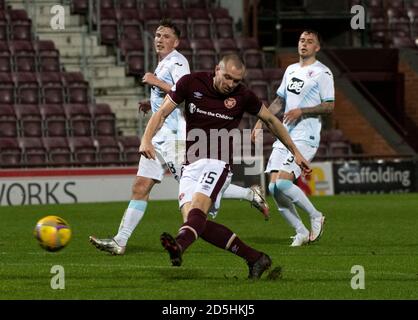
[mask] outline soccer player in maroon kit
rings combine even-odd
[[[141,141],[139,152],[147,158],[155,159],[156,155],[151,140],[164,122],[165,118],[181,103],[185,101],[185,112],[187,136],[185,165],[183,166],[179,192],[179,205],[188,211],[187,221],[182,225],[176,238],[167,233],[163,233],[160,238],[162,244],[169,254],[173,266],[181,266],[182,256],[188,247],[199,237],[215,246],[233,253],[245,259],[249,267],[249,278],[257,279],[270,267],[272,262],[269,256],[248,246],[226,227],[215,222],[207,220],[207,214],[212,206],[219,206],[222,195],[231,181],[232,173],[230,169],[232,162],[233,140],[228,138],[228,143],[219,145],[220,135],[213,135],[213,131],[223,131],[228,133],[237,128],[244,112],[248,112],[262,120],[273,134],[280,139],[295,157],[296,162],[306,175],[310,173],[309,164],[299,152],[282,124],[247,87],[241,84],[245,74],[245,67],[238,55],[228,55],[223,57],[213,73],[198,72],[183,76],[171,90],[158,111],[151,116]]]

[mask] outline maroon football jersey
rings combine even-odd
[[[233,146],[238,147],[232,137],[232,133],[238,132],[238,126],[245,111],[253,115],[257,115],[262,107],[262,103],[253,92],[243,85],[239,84],[234,91],[226,95],[224,95],[215,90],[213,84],[214,73],[200,72],[184,75],[176,84],[169,93],[170,98],[174,103],[179,104],[185,101],[186,136],[187,136],[186,149],[186,163],[191,163],[199,159],[205,158],[218,159],[232,164]]]

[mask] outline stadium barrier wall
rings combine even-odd
[[[77,203],[124,201],[130,201],[132,184],[136,175],[137,167],[128,168],[124,167],[110,168],[72,168],[50,169],[40,169],[0,170],[0,206],[21,205],[52,204]],[[161,183],[156,185],[151,192],[150,199],[162,200],[173,199],[177,199],[178,195],[178,182],[168,173]]]

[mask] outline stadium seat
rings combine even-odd
[[[67,121],[65,113],[62,105],[58,104],[41,104],[39,107],[43,123],[44,131],[44,135],[48,137],[64,137],[69,135],[69,131],[67,127]]]
[[[236,40],[237,47],[241,50],[242,54],[247,50],[260,50],[260,47],[257,39],[252,37],[237,37]]]
[[[139,4],[140,0],[119,0],[119,8],[122,9],[129,9],[134,10],[136,11],[139,6]]]
[[[72,157],[75,165],[79,165],[96,164],[97,162],[97,153],[93,138],[91,137],[70,137],[68,139],[70,148],[72,153]]]
[[[245,79],[248,83],[249,82],[253,80],[263,80],[265,79],[265,75],[264,74],[263,69],[255,68],[251,68],[253,69],[246,69],[246,74]]]
[[[97,103],[99,104],[90,105],[90,110],[92,118],[94,122],[94,126],[95,130],[94,134],[98,136],[115,136],[116,132],[116,118],[109,105],[104,103]]]
[[[42,119],[41,116],[40,111],[37,105],[29,104],[19,104],[14,106],[19,126],[20,136],[25,137],[41,137],[43,133]]]
[[[42,141],[48,156],[48,163],[54,165],[60,164],[66,166],[70,165],[72,160],[71,157],[71,151],[66,137],[42,137]]]
[[[0,104],[0,137],[17,137],[18,133],[18,124],[16,114],[14,109],[12,105],[8,105]]]
[[[212,24],[208,11],[204,9],[198,8],[191,8],[189,9],[185,9],[185,12],[189,20],[190,31],[189,38],[194,39],[199,39],[212,38],[213,35],[211,23]]]
[[[169,10],[174,9],[184,9],[184,5],[182,0],[165,0],[164,3],[164,7]]]
[[[138,11],[131,9],[120,9],[120,16],[119,25],[120,27],[121,39],[136,40],[141,40],[142,38],[143,28],[138,15]]]
[[[29,138],[23,137],[18,139],[20,147],[23,152],[23,161],[26,165],[31,166],[37,166],[41,165],[46,166],[48,159],[47,153],[41,138],[37,137],[33,137]]]
[[[158,8],[144,8],[138,11],[140,20],[143,22],[144,26],[144,31],[148,31],[151,35],[154,35],[156,30],[160,23],[160,21],[163,15],[162,11]]]
[[[100,24],[100,40],[102,44],[106,44],[111,45],[117,43],[119,38],[117,10],[112,8],[100,8],[100,21],[97,21],[97,24]]]
[[[80,15],[84,15],[88,13],[89,8],[88,3],[89,5],[89,0],[71,0],[70,3],[70,9],[71,13],[80,14]]]
[[[120,164],[121,160],[121,151],[118,142],[115,137],[105,136],[97,136],[96,139],[98,147],[98,154],[99,158],[98,161],[103,165],[116,165]]]
[[[211,39],[190,39],[191,46],[193,50],[193,66],[194,70],[214,70],[218,59],[213,43]]]
[[[16,92],[16,103],[23,104],[39,104],[41,101],[41,95],[39,86],[36,75],[35,73],[23,72],[13,73],[13,80],[15,84]]]
[[[191,62],[193,61],[193,51],[191,47],[189,39],[183,38],[181,39],[180,39],[178,47],[176,49],[182,54],[183,54],[188,61]]]
[[[14,71],[19,72],[36,72],[36,53],[34,47],[30,41],[12,41],[8,44],[10,45],[10,50],[12,54],[14,63]]]
[[[261,100],[267,105],[269,105],[270,95],[269,88],[269,84],[267,81],[261,80],[253,80],[248,83],[249,88],[255,93],[257,97]]]
[[[186,8],[190,8],[207,9],[210,7],[209,2],[208,0],[184,0],[184,5]]]
[[[0,72],[4,72],[8,73],[12,72],[12,56],[9,49],[9,45],[8,42],[2,41],[0,41]]]
[[[84,80],[84,75],[80,72],[62,72],[61,75],[63,80],[63,84],[66,89],[65,95],[66,93],[66,102],[71,103],[77,103],[75,104],[82,103],[80,104],[88,103],[89,99],[89,95],[88,93],[89,87],[88,82]]]
[[[13,165],[20,165],[22,162],[22,152],[18,142],[17,138],[0,138],[0,167],[5,167]]]
[[[18,9],[14,10],[13,9],[8,11],[9,18],[10,22],[10,33],[11,39],[16,40],[22,40],[31,41],[32,38],[31,33],[31,20],[28,16],[25,10]]]
[[[14,84],[12,76],[8,73],[0,72],[0,104],[13,104],[15,101],[15,93]]]
[[[57,72],[44,72],[38,74],[38,80],[41,86],[42,102],[46,104],[61,104],[65,102],[65,93],[64,89],[62,85],[61,73]]]
[[[69,127],[70,135],[73,136],[91,136],[93,132],[91,114],[88,105],[82,104],[64,104],[64,109]]]
[[[141,1],[140,5],[142,6],[140,7],[146,10],[151,9],[161,9],[161,5],[160,0],[147,0],[145,1]]]
[[[172,22],[172,23],[176,25],[180,32],[180,38],[188,38],[188,18],[183,9],[173,8],[169,8],[171,9],[165,9],[163,12],[163,16],[169,18]]]
[[[36,54],[37,59],[38,71],[41,72],[60,72],[60,60],[59,51],[55,47],[54,42],[49,40],[39,40],[34,42],[34,46]]]
[[[264,66],[264,59],[262,51],[254,49],[247,49],[243,54],[243,59],[247,68],[263,68]]]
[[[0,41],[7,41],[9,38],[9,26],[6,15],[4,11],[0,11]]]
[[[145,62],[143,42],[139,41],[121,40],[119,44],[119,55],[121,59],[123,58],[126,62],[125,66],[127,75],[136,76],[141,76],[145,73],[144,66]]]
[[[122,147],[123,155],[123,159],[126,163],[134,165],[134,164],[138,164],[140,156],[139,155],[138,151],[140,144],[140,140],[138,136],[122,136],[118,137],[118,139]]]
[[[213,42],[214,46],[219,57],[229,54],[239,54],[239,50],[234,39],[232,38],[230,39],[222,38],[220,39],[214,39]]]

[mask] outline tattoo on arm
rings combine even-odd
[[[325,115],[330,114],[333,112],[334,106],[334,102],[332,101],[328,102],[324,102],[319,105],[313,107],[301,108],[302,112],[302,114],[308,116]]]
[[[281,117],[283,116],[285,108],[286,103],[284,98],[279,96],[277,96],[274,101],[270,104],[269,108],[268,108],[270,112],[280,118]]]

